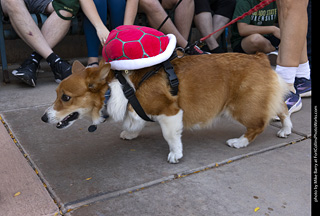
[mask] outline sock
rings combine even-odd
[[[310,77],[310,68],[309,61],[305,62],[307,63],[299,64],[299,66],[296,73],[296,77],[301,78],[303,78],[301,77],[308,79],[309,81]]]
[[[31,55],[32,60],[38,64],[39,64],[43,57],[39,54],[37,52],[33,52]]]
[[[293,84],[295,79],[296,74],[298,67],[285,67],[277,65],[275,69],[275,70],[280,77],[287,83],[289,84]]]
[[[60,59],[60,57],[54,53],[51,53],[47,58],[46,60],[51,67],[55,64],[55,62],[59,61]]]

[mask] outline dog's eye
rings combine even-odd
[[[61,98],[62,101],[67,102],[71,99],[71,97],[67,95],[63,94]]]

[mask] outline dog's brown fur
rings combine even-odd
[[[248,129],[244,136],[250,142],[254,140],[256,136],[262,132],[272,117],[279,115],[282,121],[289,115],[283,100],[287,90],[284,83],[272,69],[268,59],[265,54],[259,53],[255,55],[250,55],[234,53],[194,56],[187,56],[171,61],[179,80],[179,89],[178,96],[171,95],[167,77],[163,69],[138,86],[139,82],[145,73],[153,69],[147,68],[129,72],[129,77],[136,90],[136,95],[140,103],[147,114],[153,116],[173,116],[183,109],[183,127],[188,128],[200,128],[210,125],[215,117],[222,113],[229,115],[244,125]],[[76,61],[73,66],[73,74],[61,82],[57,89],[57,99],[53,106],[60,119],[71,113],[77,107],[86,108],[93,120],[100,118],[104,99],[104,95],[108,88],[108,84],[116,77],[108,64],[101,62],[98,68],[86,68]],[[61,100],[62,93],[71,96],[71,100],[67,102]],[[128,111],[134,111],[129,104]]]

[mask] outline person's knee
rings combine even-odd
[[[265,45],[266,39],[260,34],[251,34],[249,40],[251,45],[257,48],[261,47]]]
[[[159,7],[161,7],[160,3],[158,1],[150,0],[140,0],[139,3],[139,8],[141,8],[145,13],[149,11],[155,11],[159,9]]]
[[[18,11],[22,6],[26,7],[26,6],[23,0],[1,0],[1,5],[3,12],[6,16],[10,16],[11,14],[15,14],[17,9]]]

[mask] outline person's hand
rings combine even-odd
[[[97,35],[102,45],[103,47],[108,37],[109,33],[110,33],[108,29],[103,25],[104,26],[98,27],[96,29]]]
[[[280,39],[280,28],[279,28],[276,26],[272,27],[274,28],[272,34],[279,39]]]

